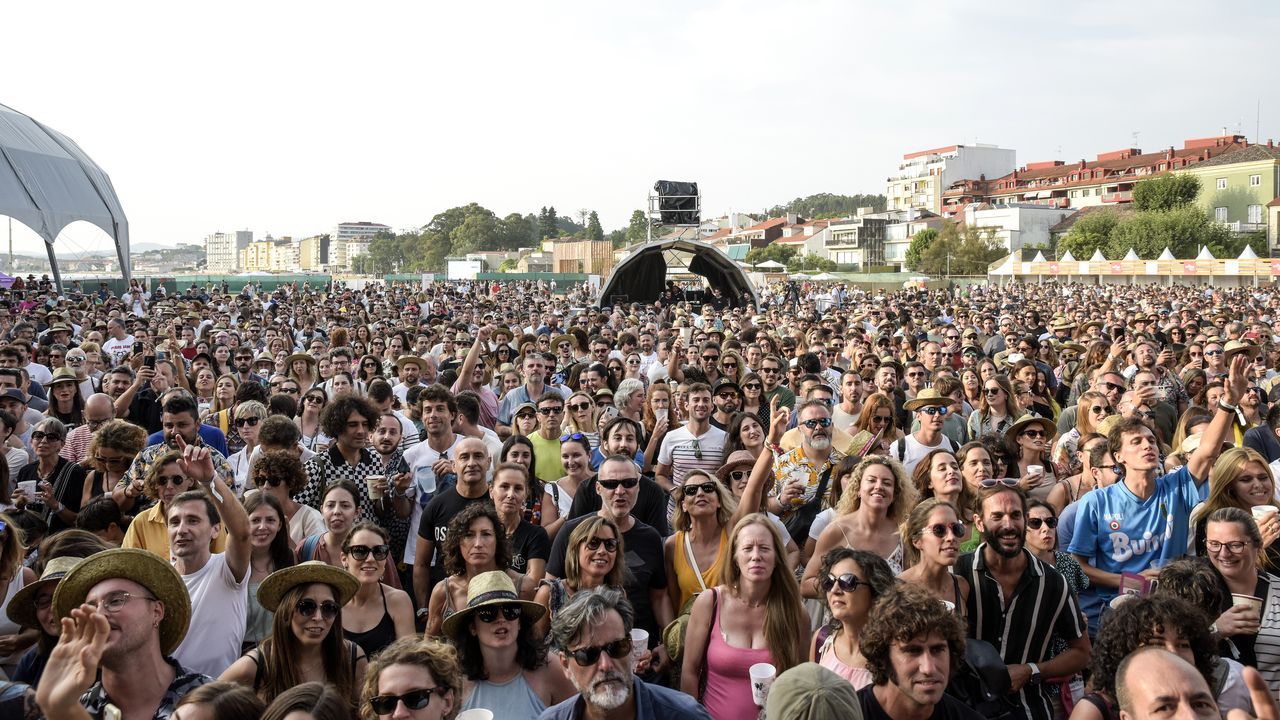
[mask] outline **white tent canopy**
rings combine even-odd
[[[1166,247],[1160,255],[1158,259],[1161,260],[1174,260],[1176,259],[1172,253],[1170,248],[1166,246]]]
[[[1123,258],[1123,260],[1128,261],[1136,261],[1140,259],[1133,248],[1130,248],[1126,254]]]
[[[1077,260],[1073,255],[1069,249],[1063,255],[1060,260],[1062,262],[1074,262]]]
[[[1101,252],[1099,247],[1099,249],[1095,249],[1095,251],[1091,257],[1089,262],[1105,262],[1106,259]]]
[[[131,278],[128,224],[109,177],[70,138],[4,105],[0,105],[0,213],[22,222],[44,239],[55,282],[61,287],[61,277],[53,247],[62,230],[75,221],[86,221],[100,228],[113,238],[125,281]]]
[[[812,279],[820,281],[832,281],[839,280],[841,279],[837,276],[828,272],[823,272],[813,277]]]
[[[769,260],[755,265],[753,266],[757,268],[770,269],[780,269],[785,267],[784,265],[778,262],[771,260]]]
[[[1240,255],[1238,259],[1257,259],[1258,255],[1254,251],[1251,246],[1246,244],[1244,249]]]
[[[1212,260],[1216,259],[1212,253],[1209,250],[1207,246],[1202,246],[1202,247],[1196,258],[1198,260]]]
[[[804,273],[796,273],[789,276],[789,279],[794,280],[805,280],[812,279],[811,276]]]
[[[1046,260],[1044,256],[1042,251],[1037,251],[1037,252],[1032,261],[1033,262],[1045,262]]]

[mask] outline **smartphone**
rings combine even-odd
[[[143,358],[143,366],[154,369],[156,364],[156,357],[153,355],[145,355]]]
[[[681,330],[681,335],[683,342],[687,345],[690,341],[692,337],[693,331],[693,327],[682,327]]]
[[[137,355],[143,353],[144,349],[144,343],[140,342],[135,342],[133,345],[133,354]]]

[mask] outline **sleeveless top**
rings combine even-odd
[[[246,647],[252,647],[271,635],[273,620],[273,613],[263,608],[258,600],[257,592],[261,582],[252,582],[248,583],[248,599],[246,607],[246,631],[243,638],[243,642]]]
[[[378,652],[392,643],[396,638],[395,626],[388,609],[385,593],[385,587],[379,582],[379,588],[382,597],[383,613],[378,623],[372,628],[363,632],[357,632],[343,628],[344,637],[359,645],[365,652],[367,657],[372,657]]]
[[[23,630],[20,626],[10,620],[6,611],[9,604],[14,595],[25,586],[22,566],[16,569],[14,576],[5,589],[3,601],[0,605],[0,635],[16,634]],[[23,648],[6,657],[0,657],[0,664],[13,668],[27,649]]]
[[[708,639],[705,664],[706,687],[702,701],[713,720],[740,720],[757,716],[759,712],[753,701],[749,669],[753,664],[774,662],[770,650],[732,647],[728,644],[720,624],[721,606],[719,602]]]
[[[904,561],[904,550],[900,540],[896,547],[885,560],[895,576],[900,575],[904,569],[903,565]],[[854,549],[859,549],[849,539],[843,527],[841,525],[839,528],[845,541],[845,546]]]
[[[842,662],[837,656],[834,645],[836,635],[832,634],[827,637],[819,652],[819,664],[850,682],[855,691],[872,684],[872,677],[869,671],[864,668],[851,667]]]
[[[681,612],[690,599],[705,589],[717,586],[719,582],[719,565],[729,544],[726,530],[721,530],[720,543],[715,560],[706,567],[700,567],[701,583],[690,562],[685,543],[687,535],[685,531],[677,531],[674,536],[673,564],[680,594],[678,603],[674,609],[677,613]]]
[[[524,678],[524,673],[520,672],[507,682],[500,684],[483,680],[474,682],[473,691],[462,706],[462,710],[481,708],[490,710],[495,718],[516,720],[537,718],[546,708],[545,704]]]

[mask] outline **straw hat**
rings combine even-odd
[[[716,475],[722,483],[727,485],[729,481],[729,473],[739,468],[744,467],[750,468],[754,466],[756,462],[756,458],[748,451],[744,450],[739,450],[731,453],[720,468],[716,470]]]
[[[468,586],[467,606],[445,619],[443,623],[444,634],[457,640],[469,621],[471,614],[481,607],[499,605],[518,605],[535,622],[545,614],[546,608],[540,604],[520,599],[513,582],[505,571],[498,570],[482,573],[471,579]]]
[[[286,359],[286,366],[290,366],[296,361],[304,361],[312,365],[318,364],[316,358],[309,353],[301,352],[290,354]]]
[[[359,589],[359,581],[347,571],[320,561],[312,561],[305,562],[272,573],[259,585],[258,594],[259,605],[271,612],[276,611],[283,596],[290,590],[299,585],[318,583],[329,585],[334,590],[339,606],[345,606]]]
[[[80,382],[74,371],[66,367],[55,369],[50,382],[46,386],[51,388],[58,383],[67,382],[77,384]]]
[[[141,585],[164,604],[164,617],[159,626],[161,652],[165,655],[171,654],[185,637],[191,618],[191,603],[186,586],[177,571],[161,557],[149,551],[133,548],[117,548],[98,553],[86,559],[64,575],[58,584],[53,600],[54,613],[57,618],[69,618],[71,610],[80,606],[92,588],[104,580],[119,578],[128,579]]]
[[[414,355],[404,355],[395,360],[395,366],[398,371],[402,370],[405,365],[409,364],[413,364],[417,365],[420,372],[426,369],[426,361],[421,357]]]
[[[912,412],[924,407],[933,406],[948,406],[956,404],[956,399],[942,395],[934,388],[927,388],[920,391],[914,399],[906,401],[903,406],[905,410]]]
[[[1225,344],[1223,355],[1224,357],[1223,362],[1229,364],[1235,355],[1243,353],[1247,355],[1250,359],[1256,358],[1261,351],[1261,346],[1252,343],[1240,340],[1233,340]]]
[[[35,595],[44,587],[57,584],[69,571],[81,563],[85,558],[67,556],[53,558],[47,562],[40,579],[25,586],[13,595],[8,605],[7,614],[11,621],[24,628],[39,628],[35,607]]]
[[[1005,433],[1005,437],[1006,443],[1013,442],[1016,437],[1032,425],[1040,424],[1046,435],[1046,442],[1051,441],[1057,434],[1057,429],[1055,424],[1049,419],[1032,416],[1026,416],[1016,422],[1007,429]]]
[[[565,342],[569,343],[571,349],[575,352],[580,351],[577,338],[571,334],[561,334],[556,336],[551,340],[550,345],[553,348],[558,347],[561,342]]]

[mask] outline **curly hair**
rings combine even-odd
[[[823,557],[818,576],[819,582],[832,574],[835,566],[845,560],[853,560],[862,571],[862,580],[869,584],[873,600],[879,598],[896,585],[896,577],[886,561],[880,556],[870,552],[846,547],[838,547],[831,550]],[[830,627],[834,633],[842,627],[841,621],[830,618]],[[822,601],[827,604],[827,596],[823,592]]]
[[[915,506],[917,499],[915,489],[906,476],[903,466],[894,459],[878,455],[868,455],[854,469],[854,473],[837,508],[837,515],[843,515],[858,511],[861,505],[860,488],[863,477],[870,467],[879,465],[888,468],[895,478],[894,489],[894,498],[887,512],[887,518],[896,523],[900,523],[910,508]]]
[[[948,644],[952,671],[958,668],[964,659],[965,629],[959,617],[931,592],[916,584],[900,583],[888,590],[874,605],[860,635],[860,648],[875,685],[884,685],[896,679],[891,657],[891,649],[894,642],[903,642],[932,633],[938,633]]]
[[[158,457],[148,469],[144,479],[144,495],[154,500],[159,500],[160,496],[156,481],[162,470],[170,464],[176,464],[179,459],[183,456],[181,452],[177,451],[169,451]]]
[[[1231,594],[1226,582],[1208,558],[1201,556],[1192,556],[1173,561],[1160,570],[1154,595],[1172,595],[1190,601],[1198,607],[1206,609],[1214,618],[1231,607]]]
[[[324,407],[320,419],[321,430],[331,438],[339,438],[346,430],[347,421],[353,413],[358,413],[368,422],[371,428],[376,426],[380,419],[380,413],[368,400],[353,394],[347,394],[336,398]]]
[[[461,546],[462,538],[470,529],[473,522],[482,518],[489,519],[494,530],[495,541],[494,562],[496,569],[505,570],[511,565],[512,553],[507,536],[495,507],[489,502],[477,502],[467,506],[449,521],[442,551],[446,573],[450,575],[464,575],[466,570],[466,562],[462,555]]]
[[[272,484],[284,484],[291,495],[300,492],[307,482],[304,466],[296,454],[287,450],[269,450],[262,453],[253,463],[251,479],[253,486],[260,489]]]
[[[96,460],[99,449],[109,449],[125,455],[136,456],[146,445],[147,433],[143,428],[123,420],[115,419],[107,422],[92,434],[89,448],[87,452],[86,463],[98,472],[106,472],[106,466]]]
[[[1179,638],[1189,643],[1196,667],[1211,685],[1217,658],[1212,651],[1214,643],[1209,631],[1210,620],[1199,607],[1184,599],[1172,595],[1154,594],[1125,602],[1104,615],[1090,659],[1090,689],[1114,698],[1116,694],[1116,677],[1122,660],[1136,650],[1164,637],[1168,630],[1176,630]]]
[[[435,687],[445,687],[453,693],[456,707],[460,705],[464,684],[457,653],[452,645],[438,640],[413,636],[398,638],[370,660],[365,675],[361,694],[360,713],[363,720],[377,720],[378,716],[371,707],[370,700],[378,694],[378,684],[380,673],[394,665],[412,665],[420,667],[428,671]]]

